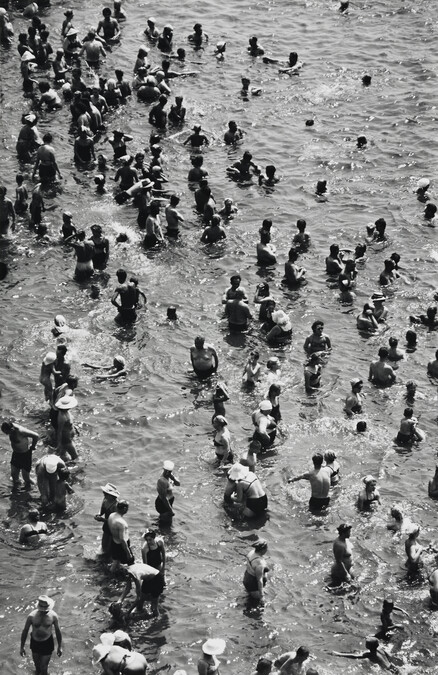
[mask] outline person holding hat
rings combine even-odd
[[[48,675],[48,666],[54,649],[53,630],[54,628],[57,641],[57,655],[62,657],[62,634],[59,625],[59,619],[57,614],[53,610],[55,602],[48,595],[41,595],[38,599],[36,608],[28,616],[21,637],[20,656],[26,656],[25,647],[29,630],[31,629],[30,647],[37,675]]]
[[[180,486],[180,482],[173,473],[174,465],[172,461],[167,460],[163,462],[163,471],[157,482],[157,489],[158,495],[155,501],[155,507],[159,515],[159,519],[164,522],[164,521],[169,522],[173,517],[175,515],[173,509],[174,498],[173,493],[173,486]]]
[[[375,307],[373,302],[368,302],[364,304],[362,312],[356,317],[356,323],[358,330],[368,333],[372,333],[378,330],[378,324],[377,320],[374,315],[374,311]]]
[[[333,651],[334,655],[355,659],[368,659],[371,663],[376,664],[385,670],[390,670],[393,672],[398,672],[394,667],[390,653],[383,647],[381,647],[378,639],[372,636],[366,639],[365,644],[367,651],[356,653],[349,653]]]
[[[319,512],[323,511],[329,506],[330,500],[329,494],[331,485],[330,476],[330,470],[325,466],[323,466],[324,458],[322,454],[318,452],[312,456],[313,470],[288,479],[288,484],[296,482],[300,480],[305,480],[309,481],[311,488],[311,496],[309,502],[309,510]]]
[[[368,475],[363,478],[364,489],[359,492],[357,505],[360,511],[369,511],[373,510],[377,504],[381,505],[380,494],[377,488],[377,481],[372,475]]]
[[[56,401],[56,407],[58,411],[56,435],[57,445],[57,451],[63,459],[68,454],[72,460],[78,459],[78,455],[73,440],[76,434],[76,431],[73,417],[69,411],[78,406],[78,400],[72,395],[66,394]]]
[[[47,535],[48,531],[46,523],[40,520],[40,512],[36,509],[30,509],[28,515],[29,522],[21,527],[19,537],[19,543],[27,545],[36,546],[41,540],[41,535]]]
[[[378,352],[379,360],[375,361],[370,364],[369,375],[369,380],[374,384],[382,386],[390,386],[396,381],[396,375],[392,367],[387,362],[389,354],[387,347],[381,347]]]
[[[111,533],[108,526],[108,519],[110,514],[115,512],[120,494],[116,486],[110,483],[106,483],[101,489],[103,493],[103,498],[99,514],[94,515],[94,519],[103,523],[102,528],[102,533],[101,548],[103,556],[109,556],[111,551],[111,542],[112,540]]]
[[[255,428],[253,435],[253,440],[259,441],[264,449],[268,447],[275,441],[277,430],[277,425],[274,419],[271,415],[272,409],[272,403],[266,399],[261,401],[257,409],[252,414],[252,421]]]
[[[209,144],[208,138],[203,134],[201,134],[201,129],[202,131],[201,125],[195,125],[192,129],[194,133],[189,136],[184,142],[183,145],[190,144],[192,148],[199,148],[203,146],[203,145],[208,146]]]
[[[103,19],[99,21],[96,31],[96,33],[99,37],[101,31],[102,31],[104,40],[107,42],[119,42],[121,33],[117,19],[111,17],[112,13],[110,7],[105,7],[102,11]]]
[[[112,559],[111,572],[117,571],[121,565],[132,565],[135,559],[130,546],[129,533],[128,524],[124,517],[129,509],[129,502],[125,500],[119,500],[114,511],[110,513],[107,519],[108,528],[111,535],[110,554]]]
[[[35,470],[37,480],[37,484],[41,497],[42,506],[46,507],[53,502],[55,498],[56,484],[58,477],[58,470],[61,468],[66,468],[65,462],[56,454],[47,453],[36,463]]]
[[[363,380],[355,376],[350,382],[351,388],[351,393],[347,395],[345,402],[344,410],[348,416],[353,416],[354,414],[358,414],[362,413],[363,396],[361,393],[363,385]]]
[[[159,616],[158,605],[159,597],[163,591],[164,587],[164,576],[157,568],[145,563],[133,563],[128,566],[126,570],[128,575],[126,585],[120,598],[116,604],[121,605],[126,597],[130,592],[133,582],[136,590],[136,599],[126,611],[125,617],[128,617],[135,609],[140,612],[143,608],[144,602],[149,599],[150,601],[152,616]]]
[[[352,527],[350,524],[343,523],[337,528],[338,532],[338,536],[333,545],[333,553],[335,561],[331,569],[331,574],[333,581],[337,584],[349,581],[355,577],[351,570],[353,565],[352,558],[353,546],[349,540]]]
[[[202,656],[198,661],[197,665],[198,675],[219,675],[219,670],[220,662],[216,657],[224,652],[226,646],[226,642],[219,638],[211,638],[202,644]]]
[[[54,384],[54,379],[53,375],[54,365],[56,358],[56,352],[48,352],[42,361],[40,373],[39,381],[44,387],[44,394],[46,402],[52,400]]]
[[[92,664],[95,666],[100,664],[105,675],[119,675],[123,672],[123,675],[146,675],[148,664],[145,658],[138,652],[129,650],[115,644],[97,644],[92,651]]]
[[[11,421],[4,421],[1,426],[2,432],[9,436],[10,443],[12,448],[11,465],[11,476],[14,488],[18,487],[20,480],[20,471],[24,480],[26,489],[31,489],[34,482],[30,477],[32,461],[32,452],[35,448],[39,439],[39,434]],[[29,439],[32,441],[29,446]]]
[[[328,335],[324,334],[324,322],[321,320],[315,320],[311,326],[312,334],[307,337],[304,344],[304,350],[309,355],[313,353],[325,354],[331,350],[331,341]]]
[[[260,538],[252,544],[252,548],[246,556],[246,567],[243,579],[243,584],[246,590],[251,597],[258,600],[263,601],[264,597],[264,587],[267,582],[267,575],[269,568],[266,563],[264,556],[267,552],[268,548],[268,544],[265,539]]]

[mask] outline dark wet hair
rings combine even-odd
[[[385,347],[380,347],[378,351],[378,354],[379,358],[387,358],[389,354],[388,349]]]
[[[398,339],[394,337],[390,337],[389,339],[389,343],[390,347],[396,347],[398,344]]]
[[[358,421],[356,427],[356,431],[360,433],[365,432],[367,429],[367,425],[366,421]]]
[[[317,320],[313,322],[311,327],[312,331],[315,331],[318,326],[320,326],[324,327],[324,322],[321,320]]]
[[[409,407],[408,407],[404,409],[404,413],[403,413],[405,418],[410,419],[413,415],[413,408]]]
[[[127,277],[127,273],[124,269],[120,268],[116,271],[116,274],[117,278],[120,283],[124,283],[124,280],[125,282]]]
[[[301,646],[297,649],[296,654],[296,656],[307,658],[310,654],[310,652],[307,647],[303,646]]]
[[[318,452],[312,456],[312,460],[313,464],[317,467],[322,466],[324,459],[322,453]]]
[[[298,219],[296,224],[297,228],[300,232],[303,232],[305,230],[306,226],[306,221],[303,219]]]

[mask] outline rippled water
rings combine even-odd
[[[0,559],[2,564],[1,655],[5,674],[32,668],[19,657],[19,635],[36,596],[46,591],[56,599],[65,638],[65,655],[52,661],[52,672],[89,674],[91,647],[109,626],[108,604],[117,597],[120,587],[95,560],[101,529],[92,518],[101,504],[100,484],[114,481],[130,501],[129,521],[135,552],[139,555],[142,527],[155,523],[155,486],[163,458],[173,458],[182,484],[176,495],[176,517],[171,530],[162,532],[171,557],[162,615],[156,622],[134,622],[130,630],[136,647],[149,659],[153,672],[183,667],[194,673],[201,642],[209,635],[227,639],[223,672],[250,672],[259,657],[308,644],[321,672],[368,673],[369,665],[335,659],[330,651],[362,649],[363,637],[377,630],[382,597],[389,593],[411,614],[405,630],[394,639],[395,649],[408,660],[403,672],[435,673],[436,620],[428,608],[428,585],[406,585],[403,547],[384,528],[391,504],[401,502],[410,518],[422,524],[424,542],[435,539],[436,505],[427,500],[427,484],[436,451],[436,387],[427,380],[426,365],[437,347],[435,334],[419,328],[419,348],[399,367],[398,384],[386,391],[365,386],[368,435],[359,438],[352,432],[356,423],[343,417],[342,406],[352,375],[367,376],[369,363],[391,334],[404,340],[409,315],[430,303],[436,288],[436,230],[424,226],[421,206],[412,192],[419,177],[436,175],[437,27],[432,0],[352,3],[348,15],[339,14],[337,2],[195,3],[189,0],[177,7],[166,0],[158,7],[126,1],[122,43],[111,52],[101,72],[107,74],[120,65],[129,77],[149,14],[156,14],[159,26],[172,22],[179,46],[199,18],[211,40],[206,51],[188,52],[188,68],[199,71],[199,77],[172,81],[172,95],[184,94],[187,110],[187,131],[199,121],[213,142],[204,157],[216,201],[231,195],[240,211],[227,230],[227,243],[213,252],[199,245],[200,229],[186,181],[190,153],[170,130],[163,142],[170,188],[181,194],[181,208],[186,220],[180,241],[150,258],[142,251],[133,208],[116,206],[111,197],[96,198],[88,175],[74,167],[68,108],[41,116],[40,130],[51,129],[63,179],[59,193],[46,198],[50,243],[41,245],[23,225],[0,249],[0,258],[9,262],[10,274],[0,287],[1,327],[0,373],[2,416],[10,416],[46,435],[47,415],[38,378],[41,358],[53,342],[50,329],[54,314],[62,312],[78,330],[70,340],[74,371],[79,373],[80,462],[68,513],[55,523],[49,547],[25,552],[16,544],[18,531],[38,493],[10,497],[8,444],[3,440]],[[248,335],[228,336],[221,318],[220,298],[233,271],[239,270],[250,294],[265,273],[280,305],[293,317],[293,344],[281,351],[283,429],[274,453],[262,460],[257,471],[269,495],[269,519],[256,530],[269,540],[269,563],[272,569],[264,611],[248,608],[241,583],[245,553],[254,534],[253,524],[232,519],[222,508],[223,476],[212,468],[211,389],[192,379],[187,353],[195,335],[202,332],[218,348],[221,377],[227,381],[232,398],[226,411],[236,450],[245,450],[251,429],[250,414],[264,389],[250,394],[240,391],[240,374],[248,351],[257,344],[264,364],[269,353],[255,322]],[[366,268],[360,270],[354,307],[343,307],[325,277],[324,259],[332,241],[350,249],[363,239],[367,222],[386,217],[390,241],[386,253],[400,252],[404,278],[388,296],[389,328],[366,340],[356,330],[355,315],[375,288],[386,254],[371,248]],[[112,243],[109,276],[101,277],[102,297],[97,303],[73,280],[74,258],[57,241],[63,209],[70,208],[80,226],[101,222]],[[0,51],[2,179],[12,193],[17,165],[15,143],[27,102],[22,96],[16,45]],[[312,518],[307,511],[308,487],[303,483],[286,490],[284,476],[304,470],[314,449],[335,448],[342,465],[343,482],[325,519]],[[119,265],[137,274],[150,302],[132,332],[117,328],[109,300]],[[321,393],[310,399],[303,389],[303,342],[315,317],[322,317],[334,348],[324,372]],[[329,592],[327,585],[336,526],[348,518],[353,524],[357,584],[346,594]],[[282,269],[298,217],[306,218],[313,245],[303,259],[310,283],[297,293],[281,287]],[[405,406],[404,382],[414,377],[423,396],[415,406],[428,440],[410,453],[398,453],[392,444]],[[248,147],[259,164],[275,163],[283,178],[274,191],[228,182],[224,169]],[[132,151],[143,149],[150,134],[146,108],[134,98],[107,118],[108,128],[122,127],[134,136]],[[284,56],[294,49],[305,64],[300,77],[290,77],[246,55],[247,40],[255,33],[268,54]],[[125,383],[99,384],[79,366],[82,361],[109,359],[116,351],[125,355],[131,371]],[[255,247],[262,218],[273,217],[279,265],[263,274],[255,265]],[[359,516],[354,506],[362,475],[378,474],[383,504],[378,514]],[[83,32],[98,21],[101,8],[74,2],[75,24]],[[230,118],[247,132],[238,150],[222,146],[222,135]],[[42,12],[57,48],[64,7],[57,4]],[[247,74],[264,93],[245,102],[239,95],[241,75]],[[316,202],[313,189],[319,179],[328,180],[329,201]],[[177,304],[181,321],[173,327],[164,321],[168,304]],[[225,63],[215,62],[212,45],[227,38]],[[355,150],[355,139],[364,133],[369,141],[366,151]],[[114,244],[119,231],[129,231],[131,245]],[[27,25],[12,11],[16,36]],[[372,86],[363,89],[360,77],[372,74]],[[160,56],[153,47],[149,59],[156,64]],[[303,124],[308,117],[316,120],[311,130]],[[108,145],[96,148],[111,156]]]

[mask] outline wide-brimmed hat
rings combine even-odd
[[[241,480],[246,477],[249,472],[249,467],[245,466],[239,463],[235,463],[231,468],[228,474],[228,478],[233,481],[237,481]]]
[[[169,460],[165,460],[163,463],[163,469],[168,471],[172,471],[174,468],[174,464],[173,462]]]
[[[350,381],[351,386],[354,387],[358,385],[359,384],[363,384],[363,380],[357,377],[356,378],[352,378]]]
[[[78,32],[74,27],[70,28],[66,35],[66,37],[72,37],[78,34]]]
[[[47,366],[48,365],[54,363],[56,359],[56,353],[54,352],[48,352],[44,358],[43,360],[43,364]]]
[[[364,484],[366,485],[369,483],[374,481],[375,483],[376,479],[370,474],[369,474],[362,479]]]
[[[92,654],[92,665],[97,665],[101,660],[107,656],[111,648],[111,645],[100,644],[93,647]]]
[[[37,118],[35,114],[31,113],[28,114],[23,117],[23,118],[26,123],[33,124],[37,121]]]
[[[119,629],[115,631],[113,635],[114,637],[114,644],[119,643],[126,641],[130,642],[131,644],[131,639],[129,635],[124,631]]]
[[[112,484],[108,483],[103,486],[101,486],[101,489],[103,493],[108,494],[115,497],[119,497],[121,495],[120,494],[116,486]]]
[[[202,650],[205,654],[210,655],[219,655],[223,653],[226,647],[226,643],[223,639],[217,638],[209,638],[202,646]]]
[[[280,309],[275,311],[272,314],[272,319],[277,325],[282,326],[287,330],[290,330],[292,327],[290,320],[288,316],[283,310]]]
[[[59,314],[55,316],[54,321],[55,325],[59,328],[61,328],[66,325],[66,320],[64,316]],[[68,216],[66,215],[70,212],[65,212],[64,216],[65,215]]]
[[[55,405],[57,409],[64,410],[68,410],[73,408],[77,406],[78,404],[78,400],[73,396],[66,395],[61,398],[57,401]]]
[[[52,474],[56,472],[57,470],[60,459],[58,455],[52,454],[48,454],[45,458],[43,463],[47,473]]]
[[[37,604],[37,609],[40,610],[45,611],[49,611],[54,608],[55,602],[53,599],[46,595],[42,595],[38,597]]]
[[[267,412],[272,410],[272,405],[270,401],[266,399],[262,401],[261,401],[259,405],[259,409],[262,411],[263,411]]]
[[[100,636],[100,640],[103,646],[113,646],[114,644],[115,638],[114,633],[106,632],[107,633],[102,633]]]
[[[386,297],[385,296],[382,292],[377,291],[372,294],[371,299],[374,302],[384,302],[386,301]]]
[[[149,189],[153,187],[154,185],[154,183],[148,178],[142,180],[142,186],[140,186],[144,189]]]
[[[422,178],[418,180],[417,184],[417,188],[422,189],[429,187],[430,183],[430,180],[426,178]]]

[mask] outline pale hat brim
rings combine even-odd
[[[219,638],[209,638],[202,646],[202,650],[205,654],[210,655],[219,655],[223,653],[225,649],[226,645],[225,641]]]

